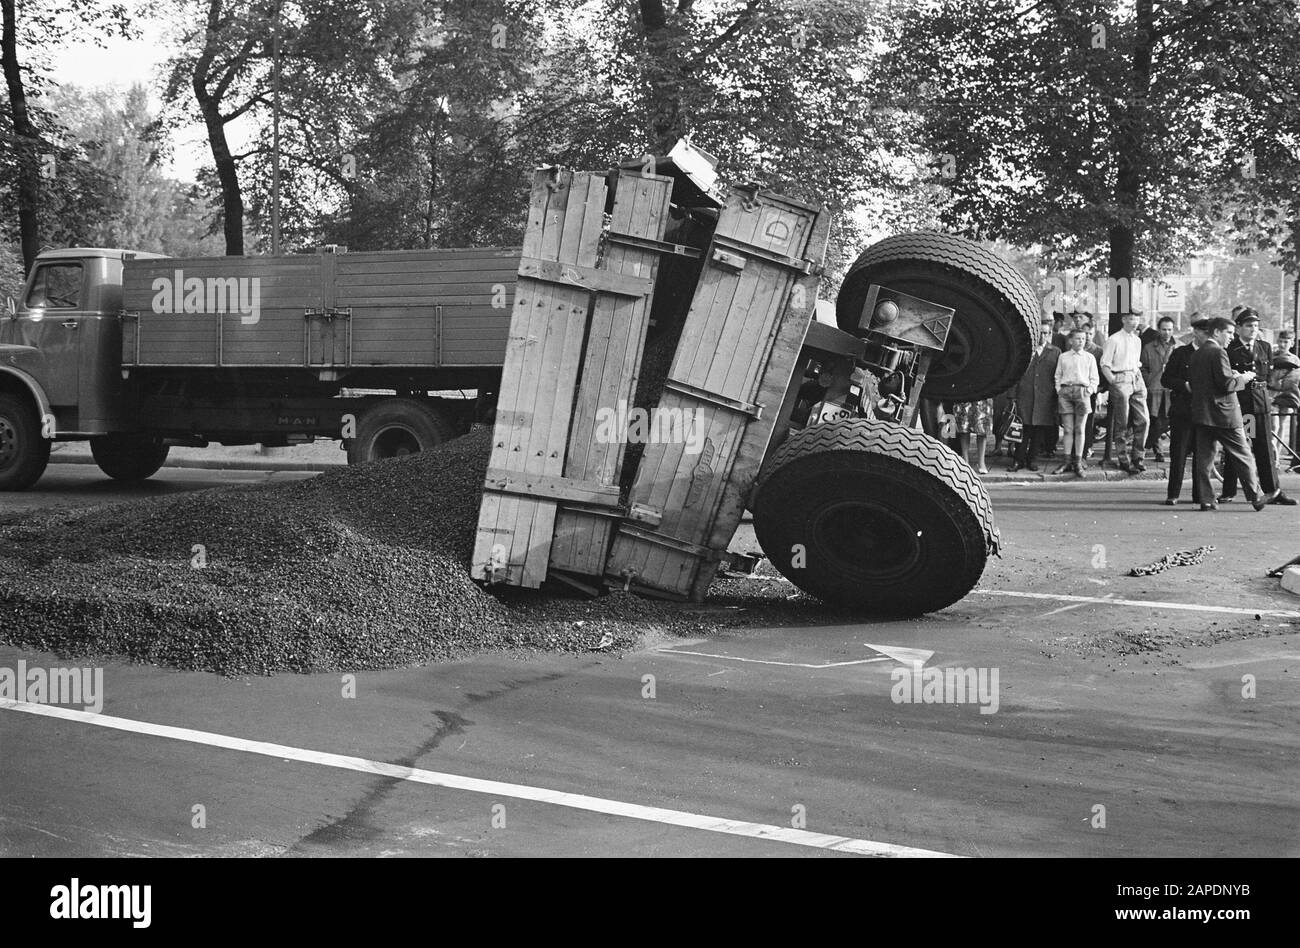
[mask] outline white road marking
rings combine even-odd
[[[1266,653],[1243,658],[1231,659],[1227,660],[1187,663],[1184,667],[1194,670],[1205,670],[1235,665],[1250,664],[1256,664],[1267,661],[1293,661],[1300,660],[1300,654],[1292,653]]]
[[[1294,611],[1259,608],[1244,608],[1185,603],[1134,600],[1113,598],[1093,597],[983,589],[974,589],[972,593],[998,596],[1069,602],[1084,604],[1097,604],[1191,611],[1199,611],[1253,616],[1257,615],[1277,618],[1300,619],[1300,612]]]
[[[1050,610],[1038,616],[1038,618],[1044,618],[1084,607],[1087,603],[1073,603],[1073,604],[1062,606],[1056,609]],[[1113,599],[1114,593],[1109,593],[1103,598],[1108,601]]]
[[[719,818],[670,809],[646,806],[542,788],[481,779],[402,766],[379,761],[305,749],[47,705],[0,699],[0,709],[76,722],[128,732],[363,773],[470,792],[550,804],[580,810],[729,835],[768,840],[807,847],[872,856],[957,858],[953,854],[765,824]]]
[[[885,646],[863,643],[865,647],[876,651],[901,664],[910,665],[918,662],[923,665],[931,659],[936,652],[930,650],[897,646]]]
[[[741,662],[788,667],[815,669],[821,669],[857,665],[892,660],[887,656],[858,660],[818,664],[755,659],[742,657],[669,648],[659,650],[661,654],[674,654],[687,655]]]
[[[1044,618],[1083,607],[1086,603],[1077,603],[1060,607],[1041,614],[1037,618]]]

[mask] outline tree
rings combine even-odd
[[[294,240],[301,245],[317,240],[368,249],[514,243],[521,237],[528,173],[537,156],[521,153],[515,130],[521,118],[517,98],[532,82],[533,68],[542,55],[541,5],[531,0],[454,1],[428,5],[400,20],[377,24],[367,52],[344,54],[386,67],[348,78],[347,88],[329,92],[334,105],[324,121],[315,105],[326,77],[316,77],[303,61],[282,91],[287,145],[283,152],[285,221]],[[251,158],[255,215],[264,222],[269,199],[270,150],[262,147]]]
[[[53,176],[61,163],[69,157],[56,145],[57,124],[40,109],[38,99],[47,81],[39,68],[31,64],[43,62],[45,52],[77,35],[87,35],[99,42],[108,33],[131,34],[130,15],[122,3],[103,4],[95,0],[63,0],[59,3],[27,2],[20,7],[14,0],[0,0],[0,63],[3,69],[7,99],[0,135],[4,146],[0,159],[4,183],[15,182],[5,196],[13,207],[18,224],[18,238],[25,267],[30,267],[40,249],[43,215],[48,216],[48,202],[42,202],[41,176]]]
[[[94,172],[100,181],[98,213],[91,217],[83,208],[75,215],[82,220],[84,243],[184,256],[219,252],[218,242],[205,233],[207,207],[197,188],[169,178],[163,171],[167,148],[154,115],[149,110],[146,88],[138,83],[125,92],[110,88],[87,91],[66,85],[50,96],[51,105],[68,129],[78,161]]]
[[[1237,249],[1268,251],[1275,263],[1294,276],[1300,275],[1300,65],[1294,53],[1300,46],[1300,11],[1293,5],[1266,8],[1260,13],[1269,16],[1268,31],[1287,38],[1283,42],[1258,46],[1245,55],[1229,57],[1222,63],[1229,101],[1237,106],[1237,119],[1230,128],[1237,160],[1236,165],[1224,170],[1232,197],[1228,203]]]
[[[305,168],[337,177],[343,175],[339,142],[353,140],[352,126],[358,113],[383,108],[386,102],[377,87],[394,53],[406,44],[413,18],[423,4],[415,0],[187,0],[180,51],[171,63],[165,98],[175,122],[178,112],[193,106],[204,124],[213,158],[213,176],[219,192],[227,254],[241,255],[245,248],[246,184],[240,180],[240,166],[254,160],[254,189],[263,190],[273,155],[268,136],[278,83],[285,131],[281,152],[290,189],[306,177]],[[240,120],[262,133],[247,151],[233,152],[227,127]]]
[[[604,0],[584,7],[587,31],[559,31],[556,50],[545,61],[534,92],[525,97],[521,130],[538,160],[595,168],[645,153],[662,154],[684,135],[720,158],[719,174],[731,182],[757,181],[793,197],[825,205],[834,218],[828,261],[831,271],[842,270],[860,246],[864,229],[875,223],[862,209],[895,205],[903,187],[893,163],[908,152],[906,126],[911,117],[899,109],[875,109],[864,79],[877,67],[877,43],[885,32],[887,9],[853,0],[810,0],[797,4],[727,0],[702,5],[690,0]]]
[[[934,156],[936,175],[952,194],[942,216],[946,225],[975,236],[1045,246],[1059,269],[1085,265],[1118,280],[1153,274],[1176,265],[1208,237],[1226,191],[1225,182],[1237,160],[1231,137],[1243,93],[1259,106],[1260,89],[1233,89],[1230,62],[1266,49],[1270,56],[1294,55],[1288,34],[1280,25],[1291,0],[1187,0],[1156,5],[1153,0],[1040,0],[943,0],[906,16],[878,84],[880,94],[915,109],[922,117],[920,143]]]
[[[231,152],[226,126],[264,101],[264,62],[269,61],[271,39],[278,24],[279,0],[191,0],[179,8],[186,21],[181,37],[182,49],[171,61],[163,101],[173,107],[191,99],[204,126],[213,159],[213,168],[220,192],[221,220],[227,255],[244,255],[244,205],[237,167],[238,157]]]

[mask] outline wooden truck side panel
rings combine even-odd
[[[124,325],[121,360],[125,366],[175,366],[272,368],[496,366],[503,361],[520,252],[514,248],[463,249],[264,257],[178,258],[127,261],[123,274]]]
[[[596,267],[606,201],[604,177],[545,168],[535,174],[511,333],[504,360],[503,381],[472,563],[472,576],[535,588],[545,580],[556,515],[556,501],[551,497],[530,497],[513,485],[516,479],[540,478],[549,483],[561,478],[590,299],[587,287],[541,275],[541,264],[557,263],[574,272],[588,273]],[[539,275],[524,275],[525,268]]]
[[[735,530],[773,430],[815,303],[816,274],[824,253],[828,216],[823,212],[764,191],[754,194],[738,191],[730,194],[722,211],[658,407],[660,417],[681,418],[680,427],[694,436],[647,444],[628,503],[657,522],[620,524],[606,570],[611,581],[627,581],[651,591],[676,597],[701,599]]]
[[[350,253],[336,256],[336,294],[333,306],[352,310],[352,365],[502,365],[520,256],[519,249],[485,249]]]
[[[609,487],[616,500],[626,446],[625,431],[610,437],[608,416],[622,417],[634,399],[650,315],[652,295],[628,296],[609,293],[596,293],[570,430],[564,473],[567,479]],[[668,224],[672,179],[666,176],[646,175],[624,170],[618,173],[603,266],[611,272],[656,280],[661,255],[656,249],[617,243],[618,236],[660,241]],[[550,569],[598,577],[603,570],[618,515],[612,504],[596,509],[561,503],[550,555]]]
[[[300,366],[304,363],[305,310],[318,309],[323,305],[322,263],[319,254],[296,257],[243,257],[155,259],[126,261],[123,272],[123,309],[128,313],[123,338],[123,364],[143,366],[223,366],[227,367]]]

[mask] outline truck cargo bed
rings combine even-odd
[[[257,257],[129,259],[123,271],[123,366],[134,367],[307,368],[316,369],[500,366],[503,361],[520,255],[518,247]]]

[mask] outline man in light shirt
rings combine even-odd
[[[1081,478],[1085,476],[1085,436],[1088,415],[1091,411],[1091,396],[1098,391],[1100,382],[1096,359],[1084,348],[1088,333],[1080,327],[1069,333],[1067,350],[1059,357],[1055,371],[1055,383],[1058,396],[1060,417],[1064,426],[1066,461],[1052,473],[1057,474],[1071,471]]]
[[[1100,362],[1100,372],[1110,391],[1112,431],[1108,432],[1113,444],[1118,466],[1127,473],[1133,474],[1146,470],[1142,460],[1149,422],[1146,388],[1141,370],[1142,341],[1138,331],[1141,314],[1135,310],[1122,315],[1123,328],[1107,338]],[[1128,429],[1131,422],[1133,429],[1131,439]]]
[[[1162,384],[1161,380],[1167,361],[1176,345],[1174,338],[1175,323],[1171,317],[1165,316],[1158,321],[1156,338],[1144,344],[1141,355],[1141,368],[1148,394],[1147,402],[1150,425],[1146,446],[1152,448],[1155,462],[1160,463],[1163,459],[1160,447],[1160,439],[1169,429],[1168,413],[1171,393]]]

